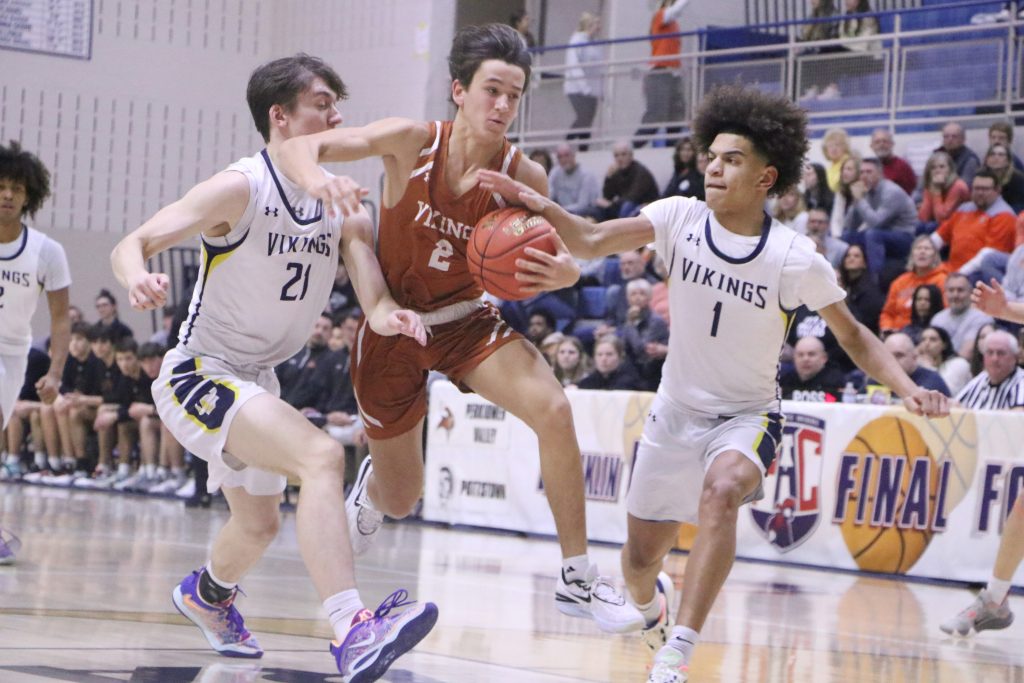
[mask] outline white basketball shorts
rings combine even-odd
[[[168,351],[163,360],[160,373],[151,387],[159,417],[185,449],[209,463],[208,493],[222,488],[241,487],[253,495],[272,495],[281,493],[286,488],[286,476],[247,466],[228,454],[225,460],[224,448],[232,419],[248,400],[263,393],[280,396],[280,386],[272,368],[239,368],[208,356],[193,356],[176,348]]]
[[[657,395],[652,403],[638,448],[627,499],[627,510],[633,517],[649,521],[671,521],[696,523],[699,503],[707,470],[719,455],[730,450],[739,451],[759,468],[762,479],[775,457],[781,443],[782,417],[778,412],[736,416],[707,417],[684,411],[668,403],[661,395]],[[743,503],[760,499],[764,494],[760,486]]]

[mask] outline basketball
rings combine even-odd
[[[467,258],[470,271],[474,279],[486,292],[505,300],[520,300],[528,298],[536,293],[521,291],[527,285],[516,280],[515,275],[519,270],[515,263],[518,258],[530,258],[524,253],[527,246],[555,255],[556,251],[555,241],[551,234],[552,226],[545,218],[520,207],[508,207],[490,213],[483,217],[473,230],[467,246]]]
[[[844,450],[844,456],[857,455],[855,474],[857,483],[847,502],[841,532],[846,545],[857,566],[862,570],[902,574],[908,571],[922,555],[932,538],[931,513],[936,500],[939,470],[923,437],[908,420],[886,415],[870,421],[862,428]],[[918,506],[923,500],[926,510],[924,527],[901,525],[900,520],[911,498]],[[886,501],[878,495],[882,486],[891,486],[895,493]],[[919,459],[931,460],[927,469],[914,469]],[[914,480],[913,472],[927,472],[926,478]],[[859,512],[864,517],[858,520]]]

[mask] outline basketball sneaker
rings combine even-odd
[[[607,578],[598,576],[596,565],[591,564],[584,579],[568,581],[563,567],[556,586],[555,598],[557,609],[568,616],[592,618],[601,630],[610,633],[623,633],[641,630],[645,625],[643,615],[617,591]]]
[[[384,514],[372,508],[369,504],[367,488],[369,478],[372,473],[372,459],[368,456],[361,462],[356,481],[346,500],[345,508],[348,522],[350,539],[353,552],[357,556],[365,553],[370,547],[384,520]]]
[[[222,602],[210,604],[202,599],[198,589],[201,570],[196,570],[182,581],[172,592],[172,599],[179,612],[199,627],[213,649],[222,655],[230,657],[258,658],[263,656],[263,652],[256,640],[245,628],[243,619],[239,612],[233,605],[238,589],[234,589],[230,598]]]
[[[1008,606],[1008,598],[1004,598],[1001,604],[996,604],[990,601],[987,590],[982,590],[973,603],[954,617],[942,623],[939,628],[947,634],[963,637],[985,630],[997,630],[1006,628],[1013,623],[1014,617]]]
[[[16,559],[16,552],[21,548],[21,542],[18,537],[8,530],[0,528],[0,565],[13,565]]]
[[[396,659],[414,647],[431,631],[438,617],[438,609],[434,603],[423,603],[394,615],[389,613],[396,608],[412,605],[414,601],[407,601],[408,592],[400,588],[382,602],[374,613],[365,608],[354,616],[351,629],[342,643],[333,640],[330,648],[344,683],[366,683],[379,679]]]
[[[685,683],[688,679],[688,668],[683,662],[683,655],[673,648],[663,647],[657,654],[649,672],[647,683]]]
[[[641,633],[641,637],[645,644],[655,653],[665,646],[669,634],[674,624],[672,610],[674,587],[670,576],[664,572],[659,572],[656,582],[657,597],[661,605],[661,610],[658,618],[652,623],[646,623]]]

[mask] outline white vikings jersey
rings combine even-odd
[[[27,355],[32,340],[31,321],[42,291],[54,291],[70,286],[71,278],[65,253],[60,244],[38,231],[23,225],[21,233],[12,243],[0,244],[0,354]]]
[[[243,159],[227,167],[248,177],[251,189],[250,201],[242,218],[229,234],[220,238],[203,238],[200,273],[194,289],[188,316],[179,330],[179,347],[193,355],[208,355],[235,365],[275,366],[291,357],[307,342],[315,321],[326,306],[337,270],[342,218],[331,220],[324,213],[320,202],[309,197],[274,168],[266,150],[255,156]]]
[[[712,416],[730,416],[779,410],[778,366],[792,310],[805,303],[812,311],[842,300],[846,293],[838,286],[833,268],[816,252],[813,242],[765,215],[764,229],[759,237],[736,236],[718,223],[705,203],[691,198],[675,197],[651,203],[641,211],[655,227],[655,246],[668,268],[670,323],[669,350],[658,392],[676,406],[695,413]]]

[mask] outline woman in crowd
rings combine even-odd
[[[593,369],[593,363],[590,357],[586,352],[581,341],[575,336],[566,336],[558,346],[555,358],[554,369],[555,376],[564,387],[577,387],[581,380],[585,378]]]
[[[947,271],[929,235],[918,235],[913,242],[907,265],[907,271],[899,276],[891,283],[886,301],[879,322],[880,329],[883,333],[898,331],[910,324],[913,305],[913,297],[920,286],[930,284],[937,286],[940,290],[944,287]]]
[[[771,216],[801,234],[806,234],[807,217],[808,215],[802,192],[795,186],[774,200]]]
[[[956,396],[960,391],[972,378],[970,364],[956,353],[952,346],[951,338],[945,329],[933,326],[927,326],[921,333],[921,337],[917,347],[919,362],[937,371],[945,382],[950,391],[952,396]]]
[[[642,390],[643,382],[632,368],[625,361],[625,352],[623,342],[613,335],[605,335],[599,339],[595,345],[594,354],[594,363],[595,369],[578,383],[579,389],[614,390]]]
[[[604,46],[590,44],[596,39],[601,27],[601,21],[598,15],[585,11],[580,16],[577,31],[572,34],[569,40],[570,47],[566,54],[566,68],[563,90],[572,105],[575,115],[567,140],[577,139],[582,141],[578,148],[582,151],[588,151],[588,145],[584,142],[591,137],[591,129],[604,88],[604,76],[602,67],[591,65],[605,60]]]
[[[924,329],[929,326],[934,315],[945,308],[942,289],[933,284],[926,284],[918,286],[914,291],[912,298],[913,303],[909,323],[899,330],[912,338],[916,343]]]
[[[866,254],[860,245],[851,245],[847,250],[839,269],[839,283],[847,292],[846,303],[856,319],[877,335],[879,331],[879,320],[884,301],[876,276],[869,271]]]
[[[834,195],[832,211],[830,219],[830,231],[833,237],[840,238],[844,231],[846,214],[851,210],[854,203],[851,187],[859,178],[861,160],[858,154],[848,155],[841,165],[840,170],[839,183]]]
[[[984,167],[991,171],[996,177],[1001,188],[1001,196],[1011,207],[1016,214],[1024,209],[1024,174],[1014,168],[1012,162],[1012,153],[1006,145],[998,143],[990,146],[984,160]]]
[[[845,130],[838,128],[831,128],[825,134],[822,141],[822,151],[829,164],[826,170],[826,175],[829,189],[834,193],[838,191],[840,182],[840,175],[844,162],[850,157],[851,153],[849,138]]]
[[[943,151],[935,151],[929,158],[925,166],[922,183],[923,191],[918,217],[923,223],[941,223],[951,216],[963,202],[970,200],[970,190],[956,172],[956,167],[949,155]]]
[[[839,37],[846,40],[876,35],[880,34],[880,25],[877,17],[855,17],[845,18],[840,22]],[[862,14],[872,12],[869,0],[844,0],[845,16]],[[847,50],[858,52],[878,51],[881,45],[879,40],[868,41],[854,42],[844,44]]]
[[[544,169],[546,175],[550,175],[553,165],[553,160],[549,151],[544,148],[537,148],[529,153],[529,159],[541,165]]]
[[[807,209],[820,208],[831,214],[833,202],[833,193],[829,188],[825,169],[820,163],[810,163],[805,166],[802,179],[804,190],[804,202]]]
[[[662,198],[675,196],[694,197],[701,201],[705,200],[704,175],[697,169],[697,150],[690,136],[684,136],[676,143],[673,156],[674,172],[662,194]]]
[[[817,41],[834,39],[837,35],[838,27],[837,22],[819,21],[818,22],[805,24],[800,33],[799,40],[803,42]],[[832,0],[810,0],[811,11],[806,19],[824,19],[837,15],[836,8]]]

